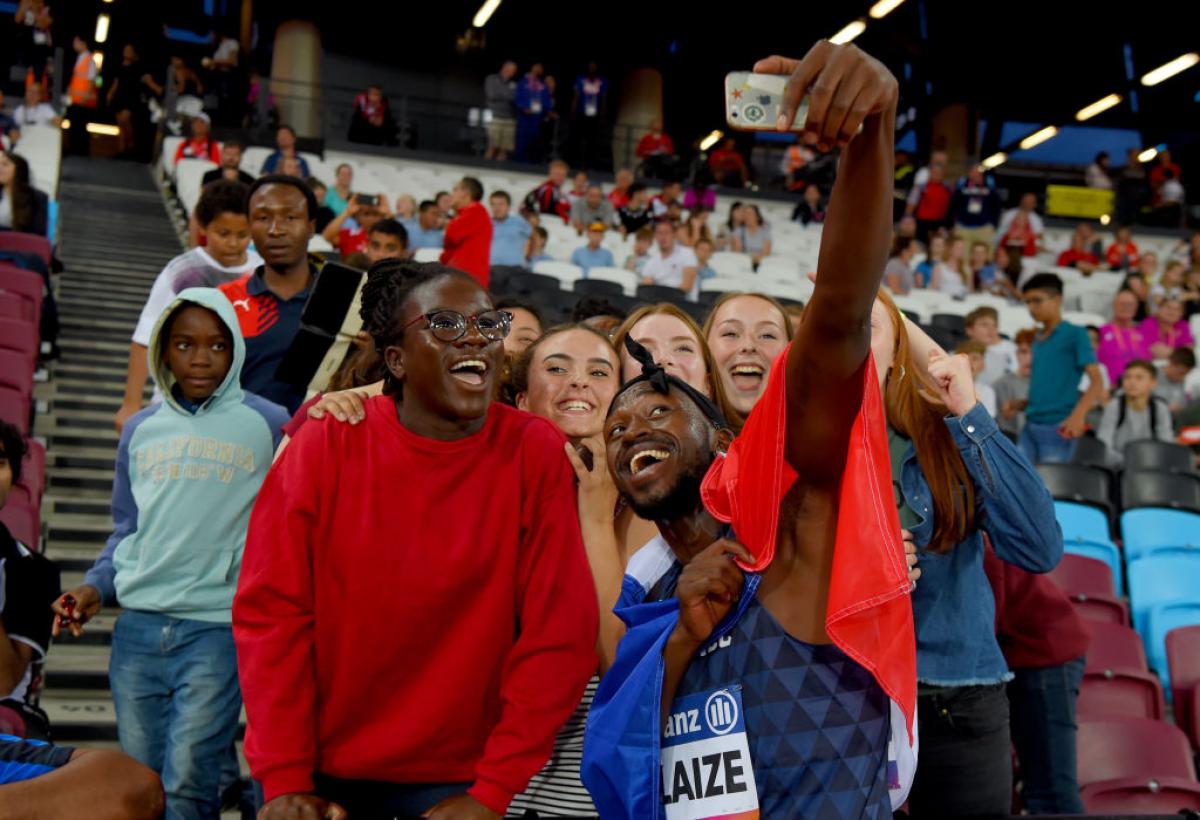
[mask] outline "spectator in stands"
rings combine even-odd
[[[120,130],[120,153],[126,155],[132,153],[136,146],[139,127],[146,114],[146,98],[147,87],[144,79],[146,75],[135,47],[130,43],[126,43],[122,50],[122,61],[115,69],[106,96],[107,107],[114,115]]]
[[[989,306],[982,306],[973,310],[964,317],[965,331],[969,339],[982,343],[985,347],[983,371],[976,378],[976,383],[982,385],[992,385],[1004,375],[1017,369],[1016,346],[1012,341],[1002,338],[999,333],[997,309]]]
[[[524,200],[524,207],[528,210],[542,214],[554,214],[563,219],[564,223],[568,223],[571,205],[563,189],[569,169],[569,165],[561,160],[554,160],[549,164],[548,179],[530,192]]]
[[[893,295],[908,295],[917,285],[911,262],[917,252],[918,244],[914,238],[898,236],[893,239],[893,245],[884,272],[884,283]]]
[[[675,204],[682,206],[681,196],[682,192],[682,183],[676,180],[672,180],[664,183],[662,191],[650,199],[650,206],[652,215],[655,220],[660,220],[669,215],[670,207]]]
[[[607,115],[608,79],[599,73],[596,61],[588,62],[585,73],[576,77],[572,110],[572,131],[578,163],[585,168],[611,167],[611,152],[604,150],[602,143],[604,122]]]
[[[350,142],[372,145],[397,145],[397,128],[392,116],[388,102],[380,85],[372,84],[363,92],[356,96],[348,136]]]
[[[493,233],[490,255],[490,265],[522,266],[525,262],[525,250],[533,229],[526,220],[511,213],[511,196],[505,191],[499,190],[492,193],[489,198]]]
[[[351,198],[345,209],[328,224],[322,234],[343,256],[365,250],[368,243],[368,235],[373,226],[382,219],[391,218],[392,214],[385,194],[372,195],[357,192]],[[347,222],[351,222],[355,227],[347,227]]]
[[[50,644],[53,617],[50,608],[60,591],[58,567],[38,551],[39,544],[22,544],[0,521],[0,732],[45,740],[49,738],[49,728],[44,713],[37,706],[43,664]],[[21,482],[24,458],[28,449],[23,437],[15,426],[0,419],[0,511],[10,502],[13,488]]]
[[[445,231],[441,264],[469,273],[486,289],[489,283],[491,246],[493,235],[492,221],[487,209],[482,203],[483,187],[477,178],[467,176],[463,178],[453,189],[451,202],[455,215]]]
[[[254,177],[239,168],[245,144],[239,139],[233,138],[225,141],[220,148],[219,168],[208,170],[202,177],[202,187],[221,179],[238,182],[248,186],[254,183]]]
[[[655,117],[650,121],[648,131],[640,139],[634,152],[641,162],[641,175],[655,179],[663,179],[669,177],[678,161],[672,139],[664,132],[662,118]]]
[[[31,185],[28,161],[20,155],[0,152],[0,229],[19,231],[46,236],[48,227],[48,197]]]
[[[21,76],[23,82],[30,74],[34,85],[43,86],[46,69],[52,52],[52,28],[53,20],[49,7],[44,0],[20,0],[14,15],[19,32],[16,44],[17,64],[28,69]]]
[[[711,174],[704,165],[697,166],[683,195],[681,204],[685,211],[690,212],[702,208],[710,212],[716,208],[716,190],[712,187]]]
[[[774,361],[786,348],[792,337],[791,327],[783,307],[772,297],[755,293],[725,294],[715,303],[703,328],[703,334],[711,352],[728,400],[743,418],[747,417],[766,389],[769,372]]]
[[[1126,366],[1135,359],[1147,359],[1151,357],[1149,345],[1141,328],[1135,319],[1139,303],[1137,296],[1131,290],[1123,289],[1114,296],[1112,308],[1112,321],[1100,328],[1100,340],[1097,350],[1097,358],[1107,372],[1110,383],[1118,384]]]
[[[928,179],[923,183],[919,182],[915,184],[909,197],[906,213],[913,215],[917,221],[917,238],[925,241],[931,231],[947,226],[951,215],[950,208],[953,191],[945,181],[945,161],[935,160],[930,163]]]
[[[1153,211],[1152,216],[1155,224],[1173,228],[1182,227],[1184,216],[1185,191],[1176,174],[1173,170],[1167,169],[1163,175],[1163,181],[1156,192],[1156,197],[1153,203]]]
[[[932,276],[927,286],[930,290],[935,290],[957,299],[964,299],[969,291],[972,277],[965,260],[965,243],[960,237],[954,237],[945,244],[945,249],[940,264],[935,263],[932,272]]]
[[[601,246],[607,228],[603,222],[597,221],[589,225],[587,231],[587,244],[574,250],[570,258],[571,263],[578,266],[582,269],[584,278],[586,278],[590,269],[594,267],[613,267],[615,262],[612,252],[608,249]]]
[[[29,816],[32,811],[47,817],[87,817],[91,820],[155,820],[161,817],[164,807],[161,783],[154,773],[121,752],[104,749],[76,749],[65,746],[53,746],[43,741],[0,735],[0,814],[12,817]]]
[[[273,174],[280,171],[283,159],[289,157],[293,157],[299,160],[301,169],[299,176],[306,178],[311,174],[306,161],[296,150],[296,132],[290,125],[282,124],[276,129],[276,150],[267,157],[263,164],[260,174]]]
[[[975,339],[968,339],[956,345],[955,354],[966,355],[970,364],[970,368],[978,401],[992,418],[997,417],[997,401],[994,389],[980,380],[985,368],[988,345]]]
[[[711,279],[718,276],[717,271],[711,267],[711,261],[715,248],[715,243],[710,239],[706,239],[702,238],[695,243],[693,250],[697,258],[697,275],[699,280]]]
[[[293,341],[313,282],[319,273],[317,265],[308,258],[307,248],[315,230],[315,215],[318,208],[314,193],[300,179],[277,175],[266,175],[258,179],[250,189],[249,204],[251,236],[265,263],[251,274],[218,286],[236,309],[246,347],[246,360],[242,372],[242,387],[284,407],[293,414],[304,399],[305,389],[276,379],[276,371]]]
[[[772,250],[772,242],[770,226],[765,224],[760,211],[756,205],[750,204],[744,206],[743,211],[744,222],[731,236],[732,251],[747,254],[751,257],[753,266],[756,270],[763,258],[771,254]]]
[[[1158,382],[1155,392],[1156,396],[1166,401],[1172,414],[1179,413],[1194,397],[1188,391],[1188,377],[1196,366],[1196,355],[1193,348],[1182,346],[1172,350],[1162,370],[1162,377]]]
[[[1137,310],[1135,314],[1135,320],[1140,323],[1153,313],[1150,302],[1150,289],[1145,275],[1139,271],[1130,271],[1121,282],[1120,290],[1127,290],[1133,293],[1138,302]],[[1148,264],[1147,260],[1152,254],[1148,253],[1142,256],[1141,264],[1144,266]]]
[[[368,263],[372,265],[384,259],[403,259],[408,257],[407,242],[407,232],[401,223],[393,218],[385,218],[375,223],[368,231],[368,242],[366,248],[366,255]]]
[[[330,208],[335,216],[339,216],[347,207],[353,194],[353,167],[348,163],[340,163],[335,170],[335,181],[333,186],[327,190],[322,204]]]
[[[996,421],[998,426],[1014,443],[1018,442],[1025,422],[1025,410],[1028,403],[1032,355],[1032,346],[1037,333],[1031,329],[1023,329],[1014,336],[1016,351],[1017,369],[1001,375],[992,385],[996,395],[997,409]]]
[[[506,298],[496,301],[495,306],[496,310],[506,311],[511,317],[509,334],[504,338],[504,353],[511,357],[520,355],[543,335],[545,324],[537,307],[528,302],[512,298]]]
[[[711,211],[703,206],[696,206],[688,211],[687,219],[680,227],[678,231],[678,239],[683,245],[694,248],[699,241],[706,241],[712,244],[714,240],[707,223],[708,217]]]
[[[675,229],[668,221],[659,221],[655,227],[654,235],[658,250],[658,255],[650,257],[643,266],[641,275],[643,284],[651,284],[677,288],[681,290],[688,300],[694,301],[698,300],[699,282],[696,257],[693,251],[677,242]]]
[[[730,206],[726,220],[718,226],[718,231],[716,239],[717,250],[725,250],[730,248],[733,234],[744,224],[744,210],[745,206],[742,201],[734,201]]]
[[[1073,267],[1089,276],[1100,264],[1099,257],[1088,248],[1088,240],[1085,234],[1077,229],[1072,238],[1071,246],[1060,253],[1057,259],[1057,265],[1061,267]]]
[[[817,158],[816,143],[820,137],[806,132],[796,136],[795,140],[783,153],[780,163],[780,170],[784,178],[784,186],[787,191],[798,191],[804,188],[809,184],[808,173],[808,166]]]
[[[514,159],[520,162],[533,162],[539,159],[534,153],[540,140],[542,127],[553,106],[553,101],[549,87],[544,79],[544,66],[540,63],[534,63],[529,71],[517,84],[514,96],[514,104],[517,110],[517,118]]]
[[[736,147],[736,141],[732,138],[726,138],[719,149],[715,150],[709,157],[709,168],[718,184],[727,187],[745,187],[748,180],[749,172],[744,159]]]
[[[215,287],[238,279],[254,271],[263,261],[257,252],[249,250],[251,230],[248,214],[248,188],[237,182],[220,180],[204,187],[194,212],[195,220],[205,242],[173,258],[156,277],[132,335],[123,401],[115,416],[115,426],[120,433],[129,419],[142,408],[143,391],[150,372],[148,353],[155,324],[180,292],[191,287]]]
[[[1176,299],[1185,303],[1185,314],[1188,301],[1193,301],[1196,297],[1188,293],[1185,287],[1184,267],[1182,262],[1178,260],[1170,260],[1165,266],[1160,281],[1152,285],[1149,292],[1151,306],[1155,311],[1164,299]]]
[[[262,820],[326,812],[338,803],[353,817],[378,812],[439,818],[500,815],[550,754],[556,730],[573,710],[595,665],[596,602],[579,533],[572,474],[562,458],[563,436],[545,421],[492,402],[509,325],[473,279],[444,267],[402,264],[396,268],[375,266],[364,292],[362,315],[388,370],[385,394],[370,400],[360,425],[312,424],[288,448],[260,494],[250,526],[245,563],[235,608],[235,625],[251,730],[250,763],[266,794]],[[359,602],[388,596],[403,565],[415,563],[432,542],[472,544],[466,551],[439,550],[438,576],[467,584],[467,596],[439,584],[416,584],[404,596],[413,613],[424,613],[421,630],[396,630],[388,618],[370,623],[346,617]],[[295,596],[293,591],[329,583],[329,561],[350,572],[341,582],[356,590],[351,596]],[[357,675],[332,675],[315,661],[330,652],[353,651]],[[389,532],[396,571],[383,571],[366,555],[381,533]],[[329,484],[315,467],[332,459],[352,468],[361,481]],[[463,494],[485,475],[489,486],[484,505],[465,504]],[[398,680],[388,672],[397,656],[414,659],[416,673]],[[412,474],[423,476],[419,492],[404,484]],[[479,555],[494,556],[481,575]],[[395,531],[397,516],[413,525]],[[378,735],[379,726],[406,727]]]
[[[409,241],[410,249],[414,251],[423,248],[443,248],[443,230],[437,227],[440,217],[440,212],[435,202],[431,200],[426,200],[421,202],[419,206],[415,230],[409,230]]]
[[[1021,210],[1016,210],[1007,230],[1001,235],[999,246],[1008,248],[1010,253],[1014,253],[1019,256],[1031,257],[1036,255],[1038,251],[1038,238],[1028,214]]]
[[[998,559],[993,549],[984,552],[984,565],[995,603],[997,638],[1014,678],[1006,686],[1009,703],[1011,732],[1022,774],[1021,800],[1023,809],[1031,815],[1085,815],[1076,774],[1076,703],[1085,669],[1085,654],[1090,643],[1089,629],[1070,599],[1051,577],[1028,572]]]
[[[69,152],[78,155],[87,155],[89,142],[86,126],[92,119],[98,104],[97,79],[98,73],[94,58],[87,41],[81,36],[76,35],[73,40],[74,59],[69,81],[66,90],[68,105],[65,115],[71,124],[67,145]]]
[[[968,267],[972,275],[977,290],[982,293],[987,293],[1017,300],[1020,294],[1001,266],[995,261],[989,260],[990,246],[981,242],[976,242],[971,245]]]
[[[552,258],[546,251],[549,235],[545,228],[538,226],[533,228],[525,254],[526,262],[526,267],[532,268],[538,262],[551,260]]]
[[[196,116],[190,119],[191,137],[178,145],[173,162],[177,165],[183,158],[208,160],[219,165],[220,161],[220,148],[218,142],[211,137],[210,120],[207,114],[201,112]]]
[[[629,200],[625,205],[618,209],[617,214],[618,227],[622,235],[636,234],[653,223],[653,215],[649,205],[649,192],[643,183],[634,183],[629,189]]]
[[[315,224],[317,233],[323,233],[326,227],[332,222],[335,217],[334,212],[328,206],[321,204],[318,208]],[[313,191],[314,195],[319,203],[323,203],[328,192],[328,188],[325,184],[315,177],[310,177],[305,181],[309,188]]]
[[[1044,223],[1041,216],[1037,212],[1037,195],[1030,191],[1021,196],[1018,207],[1005,211],[997,228],[998,235],[1005,237],[1012,233],[1016,241],[1006,241],[1002,239],[1000,244],[1020,244],[1025,250],[1024,256],[1035,256],[1044,236]],[[1026,224],[1018,232],[1013,232],[1014,223],[1019,214],[1023,214]]]
[[[1095,157],[1094,162],[1085,169],[1085,185],[1090,188],[1110,190],[1114,187],[1110,175],[1110,157],[1107,152],[1101,151]]]
[[[1142,321],[1139,327],[1154,359],[1166,359],[1175,348],[1182,346],[1191,347],[1195,345],[1188,323],[1183,317],[1183,305],[1179,299],[1163,299],[1155,314]]]
[[[588,186],[584,197],[574,202],[570,212],[570,221],[580,236],[594,223],[601,223],[607,228],[613,226],[615,218],[614,209],[610,202],[605,199],[601,185],[593,184]]]
[[[243,390],[238,382],[246,351],[232,304],[211,288],[190,288],[181,292],[156,322],[149,354],[155,381],[165,398],[128,420],[118,447],[112,506],[115,530],[82,584],[55,601],[54,610],[76,635],[103,606],[122,605],[120,623],[113,635],[110,675],[122,750],[162,776],[169,817],[214,817],[220,812],[220,768],[236,737],[241,706],[236,653],[231,625],[233,599],[250,512],[289,416],[281,407]]]
[[[1180,166],[1172,161],[1172,157],[1169,149],[1165,148],[1158,152],[1155,158],[1155,162],[1149,173],[1149,184],[1154,200],[1158,200],[1161,196],[1161,188],[1168,179],[1178,180],[1181,176]]]
[[[945,229],[940,229],[931,233],[928,238],[927,251],[923,260],[914,267],[915,281],[915,287],[924,288],[932,287],[935,268],[943,264],[943,260],[946,253],[947,237]]]
[[[1119,470],[1123,465],[1125,447],[1130,442],[1151,439],[1171,443],[1174,439],[1171,413],[1167,401],[1155,395],[1157,384],[1157,369],[1149,360],[1135,359],[1128,364],[1121,376],[1121,388],[1104,408],[1097,436],[1107,447],[1109,465]]]
[[[624,268],[642,276],[646,263],[651,257],[650,251],[654,243],[655,230],[649,225],[645,225],[637,230],[634,235],[634,245],[633,252],[625,259]]]
[[[607,199],[615,211],[625,207],[629,203],[631,196],[631,189],[634,184],[634,174],[629,168],[621,168],[616,172],[614,185],[607,195]]]
[[[1139,148],[1128,149],[1126,163],[1117,176],[1115,192],[1116,220],[1119,224],[1134,224],[1138,219],[1141,207],[1146,200],[1147,175],[1138,157]]]
[[[485,159],[500,161],[504,161],[515,148],[515,109],[514,102],[516,91],[515,77],[517,72],[517,63],[508,59],[501,66],[498,72],[487,77],[484,84],[485,104],[492,117],[487,127],[488,137],[488,146],[485,153]]]
[[[60,119],[52,106],[47,102],[43,101],[43,88],[39,85],[31,85],[26,87],[23,103],[16,108],[12,117],[12,126],[19,130],[23,127],[49,126],[59,127]],[[2,91],[0,93],[0,106],[3,102]],[[4,131],[11,134],[10,130],[5,127]]]
[[[995,228],[1000,218],[1001,200],[991,181],[986,178],[984,168],[978,164],[971,164],[966,176],[959,180],[951,199],[950,212],[954,227],[954,233],[968,242],[980,241],[991,245],[995,237]]]
[[[572,178],[571,186],[565,190],[565,194],[572,207],[586,197],[589,186],[588,176],[585,170],[580,169],[576,171]]]
[[[824,222],[825,216],[825,206],[819,185],[811,184],[805,186],[801,200],[795,207],[792,213],[792,220],[806,226],[812,223],[820,224]]]
[[[1138,247],[1133,241],[1131,228],[1127,226],[1120,226],[1116,229],[1114,240],[1109,246],[1105,254],[1105,260],[1110,270],[1117,271],[1125,271],[1137,268],[1139,260]]]
[[[1032,318],[1042,327],[1034,340],[1029,402],[1026,413],[1026,424],[1020,440],[1021,449],[1031,464],[1069,461],[1075,448],[1075,441],[1085,433],[1087,413],[1105,396],[1104,381],[1090,340],[1085,330],[1062,319],[1062,280],[1054,274],[1039,273],[1030,278],[1021,289]],[[1088,378],[1088,389],[1080,397],[1078,386],[1085,374]]]

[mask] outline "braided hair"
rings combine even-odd
[[[360,312],[364,332],[371,336],[377,353],[383,359],[386,348],[398,344],[403,335],[404,306],[415,289],[424,284],[447,277],[470,277],[461,271],[438,263],[420,263],[405,259],[383,259],[370,267],[361,295]],[[384,394],[402,396],[402,384],[384,363]]]

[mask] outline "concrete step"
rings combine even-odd
[[[129,336],[132,332],[132,326],[123,341],[112,341],[104,339],[89,339],[84,331],[59,340],[59,344],[62,351],[62,361],[76,361],[75,356],[96,356],[101,354],[112,356],[115,360],[127,363],[130,344]]]
[[[46,657],[45,674],[47,691],[54,689],[71,689],[104,690],[108,688],[108,679],[107,675],[110,651],[107,645],[84,644],[74,643],[56,643]]]
[[[41,698],[40,705],[45,711],[50,721],[53,735],[56,741],[73,745],[78,741],[117,741],[117,724],[115,708],[108,692],[57,690],[44,692]]]
[[[113,523],[110,514],[70,514],[56,512],[47,521],[47,538],[50,543],[64,542],[78,544],[95,544],[95,555],[99,552],[112,533]]]
[[[110,447],[115,453],[119,440],[119,435],[114,428],[107,430],[97,430],[82,434],[76,433],[57,433],[50,436],[47,444],[51,450],[60,447]]]
[[[101,395],[90,394],[86,395],[60,395],[51,403],[52,411],[57,415],[63,415],[69,411],[94,412],[110,411],[113,415],[122,403],[122,397],[118,395]]]
[[[70,491],[78,492],[87,491],[94,493],[100,493],[111,496],[113,474],[111,470],[102,470],[78,468],[63,468],[48,471],[48,486],[61,494]]]
[[[59,566],[60,573],[73,573],[78,574],[80,578],[89,570],[103,549],[103,543],[96,543],[92,541],[71,541],[60,538],[48,543],[45,554]],[[66,582],[62,582],[65,589]]]

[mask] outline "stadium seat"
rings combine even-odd
[[[1195,731],[1195,724],[1200,715],[1193,711],[1191,694],[1200,687],[1200,624],[1176,628],[1167,633],[1165,645],[1175,719],[1176,724],[1186,731],[1195,747],[1200,748],[1200,734]]]
[[[615,295],[624,295],[624,289],[620,283],[599,279],[589,278],[576,280],[572,286],[572,290],[581,297],[587,296],[604,297]]]
[[[1135,629],[1147,640],[1149,633],[1149,613],[1154,607],[1164,604],[1179,602],[1200,602],[1200,555],[1172,553],[1158,553],[1130,563],[1128,568],[1129,592]],[[1153,664],[1153,648],[1147,654]]]
[[[41,552],[40,537],[40,520],[37,511],[31,507],[10,504],[6,504],[0,511],[0,520],[10,531],[14,537],[36,551]]]
[[[688,302],[686,295],[678,288],[660,285],[639,285],[636,291],[636,297],[642,301],[651,302],[667,302],[682,305]]]
[[[1091,635],[1086,657],[1086,674],[1104,674],[1108,672],[1127,671],[1149,672],[1146,657],[1141,639],[1137,633],[1127,626],[1103,623],[1094,623],[1089,625]]]
[[[1110,540],[1109,524],[1106,515],[1099,508],[1069,501],[1056,500],[1054,503],[1056,518],[1062,530],[1064,539],[1081,539],[1087,541],[1105,542]]]
[[[1075,450],[1069,463],[1092,467],[1097,467],[1108,470],[1109,456],[1107,445],[1094,436],[1087,435],[1078,439]]]
[[[1087,541],[1077,538],[1069,540],[1065,538],[1063,544],[1065,553],[1090,558],[1101,561],[1107,564],[1111,570],[1115,586],[1118,592],[1124,590],[1123,564],[1120,551],[1115,545],[1108,541]]]
[[[1174,629],[1200,625],[1200,587],[1194,588],[1191,600],[1159,604],[1152,607],[1147,616],[1147,630],[1143,634],[1147,652],[1147,658],[1151,669],[1157,673],[1165,686],[1169,686],[1169,664],[1166,648],[1166,637]]]
[[[1081,789],[1081,798],[1088,813],[1110,816],[1127,815],[1178,815],[1186,809],[1200,810],[1200,784],[1184,778],[1166,777],[1136,777],[1103,781],[1091,784]]]
[[[0,388],[0,419],[8,422],[13,425],[23,434],[29,434],[30,426],[32,407],[29,397],[15,390],[8,388]]]
[[[1080,595],[1096,595],[1106,597],[1115,597],[1116,593],[1111,567],[1107,563],[1093,558],[1065,553],[1058,565],[1049,575],[1069,596]]]
[[[33,255],[41,259],[48,270],[52,266],[52,251],[50,242],[46,237],[33,233],[14,231],[0,231],[0,251],[8,251]]]
[[[1122,496],[1123,508],[1128,509],[1139,507],[1159,507],[1188,510],[1200,513],[1200,476],[1194,475],[1156,471],[1125,471],[1122,483]]]
[[[718,251],[712,255],[709,266],[721,276],[742,276],[753,275],[753,269],[751,257],[745,254],[727,251]]]
[[[46,450],[42,443],[36,439],[30,438],[27,442],[27,452],[23,462],[21,483],[33,490],[35,496],[39,503],[46,486]]]
[[[728,291],[708,290],[701,290],[698,297],[699,304],[710,307],[714,305],[729,292]]]
[[[1119,718],[1128,717],[1161,720],[1164,714],[1163,693],[1160,682],[1153,673],[1133,669],[1126,669],[1084,674],[1077,702],[1077,713],[1080,720]]]
[[[442,249],[425,247],[417,249],[412,256],[415,262],[439,262],[441,257]]]
[[[16,350],[0,349],[0,386],[16,390],[28,398],[32,398],[34,369],[28,360],[28,356]]]
[[[1148,507],[1128,510],[1120,516],[1120,525],[1126,561],[1134,561],[1160,548],[1200,548],[1200,514],[1189,511]]]
[[[0,289],[10,295],[14,295],[28,302],[33,311],[32,320],[36,325],[40,320],[44,291],[44,281],[41,275],[9,263],[0,261]]]
[[[1109,514],[1112,508],[1109,475],[1104,471],[1096,468],[1070,464],[1046,463],[1037,465],[1036,469],[1052,496],[1056,499],[1097,506]]]
[[[579,266],[564,262],[545,260],[534,264],[533,273],[553,277],[566,286],[570,286],[577,280],[583,277],[583,271]]]
[[[506,292],[510,295],[527,297],[545,291],[555,291],[560,290],[560,281],[554,277],[536,273],[524,272],[511,274],[508,278]]]
[[[36,366],[39,346],[39,335],[36,323],[10,319],[0,319],[0,349],[12,350],[21,353],[32,366]]]
[[[946,312],[939,312],[933,314],[930,321],[931,326],[942,328],[956,335],[965,337],[965,321],[963,315]]]
[[[1182,445],[1154,440],[1142,440],[1127,443],[1124,450],[1124,469],[1128,471],[1160,471],[1190,473],[1194,471],[1192,450]]]
[[[1080,720],[1077,733],[1077,764],[1078,782],[1081,787],[1094,783],[1122,778],[1162,778],[1177,777],[1196,783],[1196,776],[1186,736],[1177,728],[1167,723],[1143,718],[1126,718],[1099,720]]]
[[[756,283],[751,275],[723,275],[701,280],[700,285],[701,294],[707,291],[734,292],[748,291],[753,290]]]
[[[628,296],[633,296],[640,281],[637,274],[622,268],[612,267],[596,267],[589,270],[586,279],[591,280],[609,282],[619,284],[624,294]]]
[[[34,321],[34,311],[32,306],[22,295],[5,291],[0,287],[0,318],[16,319],[23,321]]]
[[[1130,621],[1129,614],[1124,602],[1114,597],[1097,595],[1078,594],[1069,596],[1075,611],[1082,617],[1090,622],[1110,623],[1124,625],[1129,625]]]

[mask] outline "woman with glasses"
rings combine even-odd
[[[579,530],[573,474],[563,455],[565,439],[549,422],[493,402],[510,320],[472,278],[448,267],[391,260],[373,266],[362,295],[362,317],[386,368],[384,393],[366,402],[361,424],[306,424],[266,478],[251,520],[234,618],[249,728],[247,756],[267,798],[262,820],[333,811],[334,803],[354,816],[499,817],[551,754],[556,733],[573,711],[596,666],[597,606]]]

